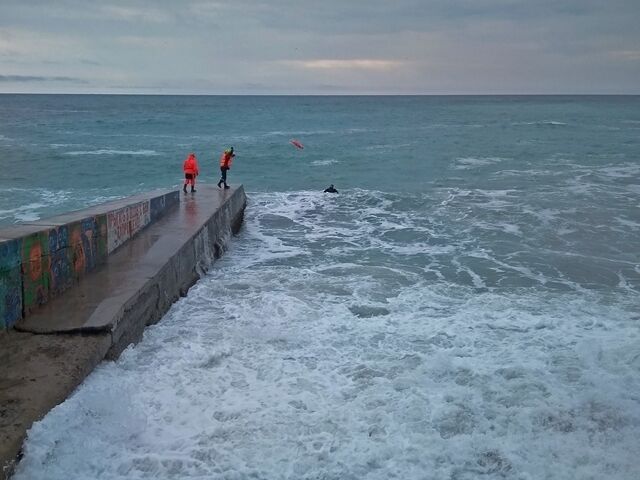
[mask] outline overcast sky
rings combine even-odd
[[[0,92],[235,94],[408,94],[573,93],[640,93],[640,0],[197,0],[103,0],[0,0]]]

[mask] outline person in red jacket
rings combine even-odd
[[[190,184],[191,186],[191,193],[196,192],[195,187],[196,178],[199,174],[199,171],[197,159],[194,153],[190,153],[186,159],[183,164],[183,168],[185,175],[183,190],[186,195],[187,191],[187,185]]]
[[[224,188],[226,189],[230,188],[227,184],[226,180],[227,176],[227,171],[230,170],[233,159],[235,156],[233,146],[224,151],[220,158],[220,162],[221,178],[217,184],[219,189],[224,182]]]

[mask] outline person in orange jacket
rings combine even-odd
[[[191,191],[192,193],[196,192],[195,187],[196,178],[199,174],[199,171],[197,159],[194,153],[190,153],[183,163],[183,168],[185,175],[183,190],[186,195],[187,191],[187,185],[191,183]]]
[[[225,189],[231,188],[227,184],[227,171],[230,170],[233,159],[235,156],[233,146],[224,151],[220,158],[220,162],[221,178],[217,184],[218,187],[220,188],[223,183]]]

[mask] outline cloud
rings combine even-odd
[[[0,28],[0,57],[26,57],[52,61],[55,61],[57,56],[63,53],[68,56],[71,53],[77,53],[86,51],[83,42],[66,34],[52,33],[16,28]]]
[[[634,62],[640,61],[640,50],[622,50],[618,51],[614,51],[610,53],[614,58]]]
[[[305,60],[283,61],[282,63],[305,69],[318,70],[377,70],[381,71],[394,69],[403,64],[403,62],[390,60],[366,59],[320,59],[318,60]]]
[[[13,82],[17,83],[32,82],[63,82],[81,84],[88,84],[89,82],[83,79],[64,76],[44,76],[22,75],[0,75],[0,82]]]
[[[95,3],[84,0],[0,0],[0,72],[32,77],[83,78],[90,82],[84,90],[103,91],[117,87],[188,93],[293,93],[342,92],[422,93],[603,92],[638,92],[640,31],[637,27],[638,0],[371,0],[179,0],[104,0]],[[45,80],[24,80],[24,90],[43,91],[47,89]],[[50,80],[50,91],[73,90],[75,84],[64,85],[61,80]]]
[[[93,60],[85,58],[81,58],[83,59],[79,59],[78,62],[79,63],[83,65],[96,66],[100,66],[101,64],[100,62]]]
[[[118,5],[102,5],[99,10],[97,17],[108,18],[130,22],[167,23],[172,21],[174,17],[168,12],[153,8],[146,7],[144,8],[127,7]]]
[[[167,41],[167,37],[140,36],[128,35],[126,36],[122,36],[115,39],[118,43],[126,46],[146,48],[153,48],[166,47]]]
[[[446,30],[456,31],[464,28],[466,24],[484,19],[509,20],[525,26],[534,23],[544,23],[551,19],[560,19],[566,23],[581,18],[608,18],[625,19],[638,14],[637,0],[561,0],[370,0],[363,1],[325,0],[321,2],[298,0],[220,0],[211,2],[203,1],[190,2],[185,5],[185,10],[194,15],[196,21],[211,21],[233,27],[250,23],[283,31],[302,31],[329,34],[351,34],[355,33],[373,35],[406,31],[427,32]],[[603,26],[611,28],[611,21],[604,21]]]

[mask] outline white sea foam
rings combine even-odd
[[[334,159],[325,159],[323,160],[316,160],[312,162],[311,161],[311,165],[316,166],[324,166],[336,164],[338,163],[338,160]]]
[[[266,132],[264,135],[265,137],[276,136],[287,136],[285,137],[294,136],[300,136],[327,135],[337,133],[333,130],[323,129],[316,130],[282,130]]]
[[[11,209],[0,209],[0,219],[12,218],[16,221],[31,221],[36,220],[40,217],[36,212],[47,205],[43,203],[30,203]]]
[[[82,155],[118,155],[151,156],[158,156],[162,154],[158,152],[153,150],[125,150],[103,149],[97,149],[99,150],[76,151],[65,152],[65,155],[75,156]]]
[[[640,222],[619,217],[615,217],[615,221],[624,226],[629,227],[634,231],[640,229]]]
[[[18,223],[25,222],[32,222],[37,220],[40,219],[40,215],[37,212],[33,211],[28,211],[23,213],[21,212],[15,212],[13,216],[13,217]]]
[[[455,161],[454,168],[459,170],[463,170],[481,167],[496,164],[501,162],[506,159],[499,157],[463,157],[461,158],[456,158]]]
[[[640,466],[639,358],[637,354],[637,294],[629,278],[619,277],[619,290],[603,296],[597,291],[556,291],[539,287],[493,289],[482,261],[541,285],[550,280],[514,257],[499,257],[459,230],[448,236],[438,215],[450,215],[454,202],[425,209],[418,198],[414,209],[402,212],[400,199],[388,194],[358,190],[328,199],[315,192],[252,194],[245,227],[224,258],[155,326],[148,328],[140,345],[126,350],[118,361],[102,364],[68,400],[31,428],[15,479],[154,478],[170,479],[207,478],[425,478],[487,479],[582,478],[631,479]],[[413,238],[426,237],[421,245],[449,248],[436,256],[414,249]],[[477,191],[454,191],[473,202]]]
[[[625,164],[621,165],[614,165],[601,167],[596,170],[597,174],[607,177],[614,178],[637,178],[640,174],[640,164]]]
[[[77,210],[93,205],[121,198],[124,195],[105,195],[105,189],[92,189],[80,191],[60,190],[53,190],[38,188],[27,189],[15,187],[2,190],[14,198],[20,199],[25,197],[37,199],[36,201],[19,205],[18,207],[0,209],[0,220],[4,223],[13,223],[37,220],[44,217],[58,214],[64,211]]]
[[[53,143],[49,145],[54,148],[65,148],[82,146],[85,144],[77,143]]]
[[[512,125],[517,126],[521,126],[525,125],[528,126],[533,125],[537,125],[544,126],[542,125],[557,126],[567,126],[568,124],[564,122],[557,121],[551,120],[539,120],[541,121],[521,122],[516,122],[512,123]]]
[[[9,221],[14,223],[18,222],[33,221],[42,217],[42,212],[49,208],[64,205],[71,197],[71,192],[64,190],[53,190],[37,188],[31,189],[13,187],[3,190],[7,193],[14,197],[21,198],[24,194],[36,200],[32,202],[19,205],[13,208],[0,209],[0,221],[4,220]]]

